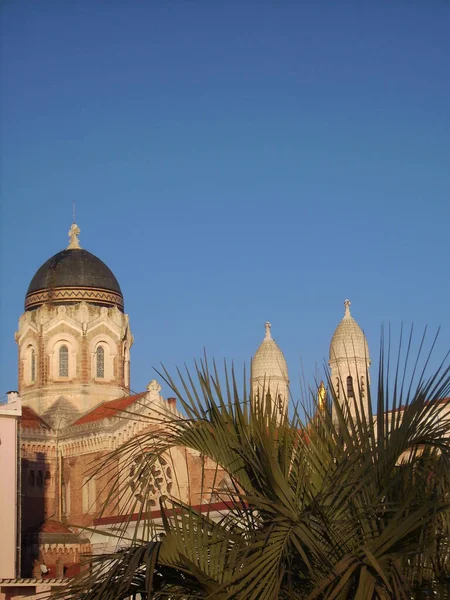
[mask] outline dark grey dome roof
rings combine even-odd
[[[27,291],[27,295],[31,293],[39,290],[57,287],[77,287],[100,288],[110,290],[115,292],[121,294],[121,289],[116,278],[107,265],[94,255],[83,249],[75,249],[73,250],[64,250],[58,253],[46,261],[38,270],[31,281]]]
[[[80,300],[85,300],[108,305],[123,305],[123,298],[120,286],[116,278],[107,265],[94,255],[81,248],[64,250],[56,254],[45,262],[37,271],[31,281],[26,294],[26,309],[49,300],[64,302]],[[76,290],[77,295],[73,296]]]

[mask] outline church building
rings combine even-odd
[[[154,379],[142,393],[130,393],[130,351],[133,341],[128,315],[124,311],[124,300],[119,283],[110,269],[98,258],[79,246],[79,227],[73,224],[70,230],[68,247],[50,258],[39,268],[29,284],[25,299],[25,310],[20,318],[16,339],[18,347],[18,390],[22,401],[21,438],[21,523],[22,539],[21,576],[38,577],[48,573],[57,578],[76,574],[81,553],[98,551],[91,539],[68,525],[92,526],[99,509],[108,497],[111,483],[105,478],[94,476],[88,471],[95,461],[150,427],[160,426],[161,415],[178,415],[175,398],[162,399],[160,384]],[[160,495],[169,494],[196,505],[206,501],[201,495],[201,457],[185,449],[173,452],[171,457],[176,467],[176,479],[169,461],[152,474],[154,495],[149,508],[157,506]],[[123,512],[124,505],[112,506],[104,513],[106,517]],[[216,469],[211,465],[211,478]],[[152,425],[152,415],[157,417]]]
[[[52,256],[37,270],[28,287],[16,337],[18,352],[18,390],[22,403],[19,447],[20,451],[21,505],[18,513],[22,547],[20,562],[15,572],[0,577],[47,578],[59,579],[78,573],[81,554],[103,551],[99,541],[79,528],[95,525],[99,509],[107,500],[111,484],[106,476],[93,476],[89,471],[92,464],[148,428],[161,426],[161,415],[184,417],[177,411],[175,398],[163,399],[158,381],[152,380],[145,391],[133,395],[130,390],[130,352],[134,341],[119,282],[105,263],[80,246],[78,226],[71,224],[68,247]],[[338,398],[365,399],[370,358],[367,341],[361,329],[350,313],[350,301],[345,301],[345,313],[332,338],[330,352],[331,379]],[[194,505],[212,502],[211,491],[216,473],[215,464],[206,465],[199,454],[186,449],[175,449],[171,463],[163,461],[151,475],[154,495],[149,508],[157,507],[160,495],[171,495]],[[269,395],[280,418],[287,413],[289,401],[289,380],[287,364],[282,352],[272,336],[271,325],[266,322],[264,337],[252,360],[251,382],[253,402],[264,403]],[[111,519],[125,509],[123,505],[113,505],[102,516]],[[124,472],[122,476],[130,478],[130,491],[133,474]],[[123,466],[116,462],[117,473]]]

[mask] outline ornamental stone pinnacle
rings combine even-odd
[[[81,247],[79,243],[78,235],[80,234],[80,230],[76,223],[72,223],[71,227],[68,233],[68,234],[70,241],[68,246],[67,249],[81,249]]]
[[[160,399],[161,385],[156,381],[158,380],[154,379],[148,384],[147,388],[148,396],[148,400],[151,402],[155,402],[159,400]]]
[[[272,339],[271,332],[271,324],[268,320],[265,324],[265,332],[266,330],[265,338],[268,339]]]
[[[349,317],[351,316],[350,310],[351,302],[349,299],[344,300],[345,314],[344,316]]]
[[[155,378],[147,385],[147,391],[159,395],[159,394],[162,388]]]

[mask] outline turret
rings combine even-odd
[[[265,337],[255,354],[252,363],[252,383],[253,401],[263,404],[269,393],[274,408],[281,419],[287,410],[289,395],[289,382],[287,364],[283,354],[279,347],[271,335],[271,324],[266,321],[265,328],[266,332]]]
[[[359,406],[359,400],[363,400],[366,416],[368,398],[367,387],[370,383],[369,372],[371,362],[367,340],[361,328],[350,313],[350,301],[346,299],[344,303],[345,311],[344,316],[334,333],[330,344],[329,363],[331,371],[331,379],[336,396],[342,405],[345,405],[345,397],[348,400],[351,412],[355,414],[355,406]]]

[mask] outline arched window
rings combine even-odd
[[[28,483],[29,487],[34,487],[35,485],[35,474],[34,470],[30,470],[28,473]]]
[[[59,377],[69,377],[69,354],[67,345],[62,345],[59,349]]]
[[[40,469],[37,474],[36,481],[37,488],[38,487],[43,487],[43,473]]]
[[[33,348],[31,351],[31,358],[30,356],[31,363],[30,367],[31,369],[30,378],[31,382],[35,382],[36,378],[36,358],[35,351]]]
[[[353,378],[350,376],[348,376],[347,379],[347,396],[348,398],[352,398],[354,397]]]
[[[99,346],[96,351],[96,377],[99,378],[104,378],[105,374],[105,352],[103,347]]]

